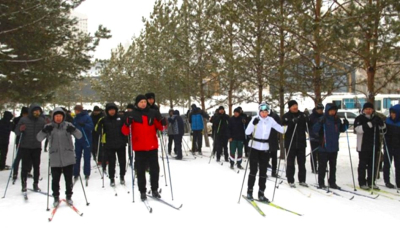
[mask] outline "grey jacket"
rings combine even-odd
[[[21,140],[20,148],[33,149],[41,148],[41,142],[36,139],[36,136],[38,132],[42,130],[45,124],[45,120],[41,114],[39,117],[34,117],[33,114],[33,109],[37,108],[41,109],[40,110],[42,114],[42,110],[40,106],[36,104],[32,104],[29,108],[28,115],[27,117],[22,117],[19,121],[14,131],[15,132],[17,136],[23,134]],[[25,125],[26,127],[25,131],[23,133],[19,130],[21,125]]]
[[[49,135],[49,144],[50,166],[53,167],[63,167],[75,164],[76,160],[74,148],[71,135],[67,130],[67,126],[74,126],[70,123],[65,121],[66,115],[61,108],[56,108],[53,110],[52,117],[51,126],[53,126],[53,129],[50,134],[45,133],[41,130],[36,136],[38,141],[42,141]],[[57,112],[62,112],[64,115],[64,119],[62,123],[58,124],[54,122],[54,114]],[[72,134],[75,138],[79,139],[83,136],[79,129],[76,129]]]

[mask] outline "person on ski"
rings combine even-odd
[[[21,141],[19,146],[19,150],[21,154],[22,164],[21,178],[22,192],[27,192],[27,180],[28,174],[33,166],[33,191],[40,191],[38,185],[39,181],[40,171],[41,150],[42,144],[36,138],[36,136],[39,132],[45,125],[45,121],[42,115],[43,112],[41,107],[36,104],[31,104],[29,108],[28,115],[27,117],[22,117],[19,121],[14,131],[17,136],[22,136]]]
[[[99,142],[100,134],[98,134],[93,128],[92,135],[92,155],[95,160],[97,160],[97,164],[101,164],[102,156],[102,149],[100,148],[101,144]],[[94,106],[93,112],[92,112],[90,116],[94,125],[98,123],[98,122],[104,115],[102,111],[99,107],[100,106]]]
[[[101,118],[98,122],[95,128],[95,132],[102,135],[102,141],[104,148],[104,152],[108,163],[109,169],[108,167],[110,182],[110,184],[113,188],[115,185],[116,157],[117,154],[118,158],[120,173],[119,171],[120,179],[120,184],[123,185],[126,183],[124,178],[126,170],[126,136],[120,131],[124,123],[123,118],[118,115],[118,108],[115,103],[107,103],[105,108],[106,116]]]
[[[18,175],[20,162],[21,160],[21,154],[19,150],[18,151],[17,149],[16,154],[13,164],[13,183],[16,180]],[[22,117],[27,117],[29,113],[29,108],[24,106],[24,107],[21,108],[21,111],[20,116],[17,117],[13,119],[13,126],[12,131],[15,132],[15,130],[19,121]],[[15,146],[18,150],[19,146],[19,142],[20,136],[17,135],[15,138]]]
[[[229,116],[226,114],[223,106],[220,106],[218,110],[218,114],[217,115],[213,117],[213,126],[212,124],[214,134],[216,153],[216,161],[219,162],[223,151],[225,160],[227,162],[229,161],[228,156],[229,158],[228,149],[228,141],[229,137],[228,132],[229,120]]]
[[[76,162],[73,143],[71,134],[77,139],[82,138],[82,133],[70,123],[66,121],[66,113],[60,108],[55,108],[52,113],[51,122],[45,125],[42,130],[38,133],[36,137],[38,141],[41,141],[48,137],[50,143],[49,150],[49,160],[51,169],[52,181],[52,194],[54,198],[53,206],[57,207],[59,203],[61,174],[64,174],[66,202],[70,205],[73,205],[72,197],[73,191],[72,192],[73,182],[73,167]]]
[[[92,133],[94,126],[92,120],[88,114],[81,105],[74,106],[75,116],[72,123],[76,128],[80,130],[83,135],[80,139],[75,140],[75,145],[76,163],[74,167],[74,172],[73,174],[76,181],[80,174],[82,153],[83,153],[84,163],[84,171],[85,179],[88,180],[91,172],[91,155],[92,137]]]
[[[183,119],[182,119],[178,110],[174,110],[173,113],[172,117],[169,117],[168,120],[169,126],[168,124],[168,129],[171,129],[173,137],[174,143],[174,150],[177,156],[174,158],[181,161],[183,157],[182,154],[182,140],[184,133],[184,124]]]
[[[161,122],[166,121],[161,118],[155,110],[149,108],[146,96],[142,95],[138,95],[135,100],[135,108],[128,116],[121,129],[122,133],[127,136],[131,133],[131,138],[132,148],[135,153],[135,166],[137,173],[139,191],[140,191],[142,201],[147,200],[146,191],[146,177],[145,175],[146,167],[149,166],[150,172],[150,177],[152,196],[160,199],[161,197],[158,191],[159,172],[158,155],[158,148],[157,129],[163,132],[163,128],[166,124]]]
[[[243,145],[245,138],[245,125],[242,120],[242,118],[240,115],[240,111],[239,107],[234,109],[234,114],[233,116],[229,118],[228,125],[228,131],[227,129],[230,152],[230,157],[229,155],[230,162],[230,166],[232,169],[234,168],[236,152],[237,152],[237,158],[236,160],[237,168],[242,169],[244,168],[241,166],[242,162],[243,152]]]
[[[250,150],[249,154],[250,170],[248,181],[247,199],[253,200],[253,188],[258,170],[259,170],[259,186],[258,197],[260,201],[269,202],[269,200],[265,197],[264,193],[266,188],[267,171],[267,167],[269,159],[269,139],[272,129],[273,129],[280,133],[284,133],[283,127],[276,122],[273,118],[269,117],[270,109],[269,105],[265,103],[261,103],[259,106],[259,114],[256,116],[254,116],[246,129],[245,133],[248,135],[252,135],[252,139],[249,143]]]
[[[191,124],[191,128],[193,135],[192,148],[192,152],[194,155],[196,151],[200,156],[202,153],[201,148],[202,150],[202,132],[204,128],[203,118],[205,119],[209,119],[209,115],[194,104],[192,104],[191,107],[192,109],[189,114],[189,123]]]
[[[386,119],[386,130],[385,139],[386,145],[384,148],[384,160],[383,175],[386,188],[391,188],[400,187],[400,104],[397,104],[389,109],[389,115]],[[390,182],[390,172],[391,164],[394,160],[395,176],[395,182],[396,186]]]
[[[12,167],[6,165],[6,162],[9,144],[10,138],[10,134],[12,130],[12,124],[11,120],[13,117],[12,113],[8,111],[5,111],[3,117],[0,121],[0,171],[7,170],[8,170]]]
[[[295,172],[295,160],[297,157],[298,168],[299,166],[298,175],[299,182],[301,186],[308,187],[306,183],[305,153],[306,151],[306,133],[309,127],[309,117],[305,114],[298,110],[298,103],[294,100],[290,100],[288,104],[289,111],[284,114],[282,121],[282,125],[287,126],[287,129],[285,135],[285,146],[287,158],[287,165],[286,176],[290,187],[294,188],[296,187],[294,178]]]
[[[172,124],[171,124],[173,116],[174,116],[174,110],[172,109],[170,109],[168,115],[169,115],[168,120],[168,126],[167,130],[168,140],[168,154],[171,155],[172,149],[172,145],[174,141],[174,132]],[[174,146],[174,151],[175,155],[177,153],[176,146],[175,144]]]
[[[314,133],[312,129],[311,129],[309,137],[310,137],[311,150],[310,159],[312,173],[318,173],[318,159],[319,141],[319,135],[318,133]],[[319,104],[312,110],[312,114],[309,116],[310,122],[310,127],[313,127],[320,119],[324,114],[324,106],[323,104]]]
[[[339,148],[339,140],[340,134],[346,131],[349,126],[349,122],[345,118],[343,124],[341,120],[337,115],[337,106],[332,103],[328,103],[325,107],[325,113],[318,121],[313,127],[313,132],[318,134],[319,141],[318,152],[319,159],[318,178],[318,183],[320,188],[325,189],[326,187],[324,182],[328,161],[329,165],[328,183],[330,188],[335,189],[341,189],[336,183],[336,165]]]
[[[367,102],[363,105],[362,114],[356,117],[354,124],[354,130],[357,135],[357,149],[359,156],[358,175],[358,179],[359,185],[361,189],[368,190],[371,188],[378,190],[380,189],[375,183],[377,176],[377,164],[373,162],[375,158],[376,163],[379,153],[381,144],[380,143],[380,130],[385,129],[385,125],[383,121],[379,116],[375,114],[374,107],[372,103]],[[367,175],[367,178],[364,177]]]

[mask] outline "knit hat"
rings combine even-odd
[[[22,107],[21,111],[21,115],[24,114],[28,114],[29,112],[29,111],[28,107],[24,106],[25,107]]]
[[[145,94],[146,99],[155,99],[155,94],[151,92]]]
[[[374,109],[374,105],[371,103],[368,102],[363,105],[363,110],[367,108],[369,108]]]
[[[197,107],[196,104],[192,104],[191,107],[193,109]]]
[[[324,105],[320,103],[316,106],[317,111],[318,109],[322,109],[323,110],[324,109]]]
[[[3,117],[5,120],[10,121],[13,117],[12,113],[9,111],[5,111]]]
[[[234,109],[234,114],[235,112],[240,113],[241,111],[241,109],[238,107]]]
[[[142,100],[146,100],[147,102],[147,97],[145,95],[139,94],[135,99],[135,104],[137,104]]]
[[[224,110],[224,107],[223,106],[219,106],[218,110],[222,110],[220,109]]]
[[[290,100],[288,103],[288,107],[290,110],[290,107],[294,105],[298,105],[298,103],[294,100]]]
[[[77,105],[74,107],[74,111],[75,110],[82,112],[83,110],[83,106],[81,105]]]
[[[270,106],[266,103],[264,102],[260,104],[259,107],[259,111],[265,111],[270,112]]]
[[[98,107],[100,106],[94,106],[93,112],[94,111],[100,111],[102,110]]]
[[[55,115],[60,114],[65,118],[65,112],[61,111],[63,110],[59,110],[55,112],[54,112],[52,116],[55,117]]]
[[[134,109],[134,105],[130,103],[127,105],[127,109]]]

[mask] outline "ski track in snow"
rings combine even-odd
[[[313,195],[309,198],[285,185],[280,185],[275,194],[274,203],[285,208],[305,215],[300,217],[270,206],[259,204],[266,216],[262,217],[252,206],[242,198],[239,205],[240,191],[245,171],[230,171],[229,163],[217,164],[214,157],[209,165],[211,149],[203,146],[203,156],[194,157],[183,152],[184,161],[169,160],[173,191],[174,201],[171,200],[170,184],[167,168],[167,187],[165,183],[163,164],[159,158],[160,172],[159,187],[163,189],[161,195],[163,199],[176,205],[184,204],[182,208],[178,211],[151,199],[147,199],[154,212],[150,214],[140,199],[135,180],[135,203],[132,202],[132,182],[131,169],[127,168],[125,187],[121,186],[116,178],[117,197],[106,177],[104,189],[97,169],[92,169],[89,185],[85,190],[90,205],[87,207],[81,185],[75,185],[72,199],[76,208],[84,214],[81,218],[65,204],[61,204],[52,222],[48,222],[53,201],[50,196],[50,211],[46,211],[47,201],[45,195],[28,191],[29,201],[24,201],[21,191],[20,176],[14,185],[10,184],[5,198],[0,200],[0,220],[3,230],[2,246],[31,247],[35,245],[41,249],[67,249],[73,248],[108,249],[122,247],[134,249],[265,249],[279,247],[283,249],[336,249],[340,247],[359,249],[375,249],[397,245],[395,229],[400,222],[400,196],[389,199],[381,196],[374,200],[357,196],[350,200],[335,196],[328,196],[303,188],[302,191]],[[353,184],[349,159],[346,134],[342,133],[340,140],[340,148],[337,167],[337,185],[350,190],[348,184]],[[44,179],[38,184],[42,191],[47,192],[48,153],[42,151],[41,160],[41,175]],[[356,135],[349,133],[354,172],[357,187],[357,177],[358,155],[356,151]],[[3,196],[10,171],[0,171],[0,195]],[[307,158],[307,183],[315,184],[315,178],[311,172],[309,158]],[[273,182],[268,181],[266,195],[271,201],[273,190]],[[61,181],[61,199],[65,198],[65,184],[62,176]],[[13,148],[10,143],[7,165],[11,165]],[[253,196],[257,197],[258,185],[256,180]],[[242,193],[247,192],[247,175]],[[32,187],[33,179],[28,179],[28,188]],[[369,232],[379,232],[370,239]],[[383,185],[382,172],[378,183]],[[337,192],[346,197],[351,194]],[[281,161],[281,169],[284,168],[284,161]],[[246,167],[246,157],[242,167]],[[14,142],[13,133],[10,142]],[[189,138],[185,136],[186,140],[189,144]]]

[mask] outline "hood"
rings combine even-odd
[[[13,116],[11,112],[9,111],[5,111],[3,117],[4,120],[9,121],[13,118]]]
[[[180,114],[179,110],[174,110],[173,113],[173,115],[175,115],[179,116]]]
[[[54,116],[55,114],[62,113],[63,115],[63,120],[64,122],[66,118],[66,114],[65,111],[60,107],[55,108],[52,112],[51,119],[53,122],[54,120]]]
[[[395,105],[389,109],[389,119],[391,119],[390,117],[390,113],[393,112],[396,114],[396,119],[393,121],[396,123],[400,121],[400,104],[397,104]]]
[[[33,110],[39,108],[42,115],[43,113],[43,111],[39,104],[31,104],[29,108],[29,109],[28,113],[29,117],[33,117]]]
[[[114,103],[108,103],[107,102],[106,106],[105,110],[106,108],[106,113],[108,113],[108,110],[113,109],[117,110],[116,111],[117,114],[118,112],[118,108],[116,104]]]
[[[337,106],[331,103],[327,103],[325,107],[325,115],[328,116],[329,116],[329,110],[334,109],[337,111]]]

